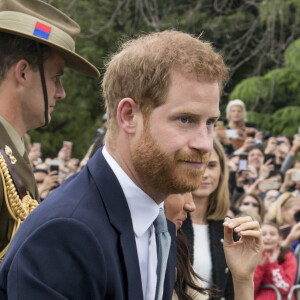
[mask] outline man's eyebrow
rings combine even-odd
[[[209,163],[218,163],[218,160],[210,160]]]
[[[199,115],[200,114],[189,111],[182,111],[181,112],[177,112],[175,113],[179,115],[183,115],[194,116],[199,117]],[[219,112],[217,113],[212,115],[208,118],[219,118],[221,117],[221,113]]]

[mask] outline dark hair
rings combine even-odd
[[[238,209],[240,208],[238,208],[232,204],[231,205],[229,209],[230,210],[234,213],[235,216],[239,214],[240,213],[242,212]]]
[[[209,293],[211,297],[216,294],[217,290],[210,288],[207,289],[198,285],[196,282],[197,279],[204,281],[201,277],[196,274],[191,264],[189,257],[189,253],[186,239],[183,232],[179,229],[177,232],[177,241],[176,264],[176,268],[177,274],[174,286],[174,289],[177,295],[179,300],[194,300],[187,293],[187,289],[188,287],[204,295]]]
[[[235,205],[239,210],[244,200],[247,196],[250,196],[256,200],[259,206],[259,213],[258,213],[262,221],[264,218],[265,212],[265,208],[262,200],[260,196],[252,192],[250,193],[245,193],[236,201]]]
[[[292,144],[292,142],[290,137],[284,134],[280,134],[275,137],[277,138],[283,137],[286,138],[288,140],[290,147]]]
[[[33,168],[33,173],[43,173],[48,174],[48,171],[44,169],[35,168],[34,170]]]
[[[268,175],[267,179],[278,175],[281,177],[281,180],[283,183],[284,177],[283,173],[279,170],[273,170],[269,173],[269,177]]]
[[[280,252],[278,258],[278,264],[282,264],[285,260],[284,261],[284,257],[289,251],[290,253],[291,249],[287,247],[281,247],[280,245]],[[283,234],[278,224],[275,223],[271,221],[266,221],[261,224],[261,229],[263,225],[268,225],[272,226],[277,229],[278,234],[282,237],[283,237]]]
[[[14,35],[8,33],[0,32],[0,83],[4,80],[9,69],[16,63],[21,59],[25,59],[31,65],[34,70],[38,68],[38,57],[37,50],[36,41],[18,36]],[[51,48],[45,45],[40,43],[40,46],[43,59],[44,60],[51,57]]]
[[[260,150],[263,155],[265,155],[263,149],[261,145],[256,145],[254,146],[248,150],[248,155],[252,150],[256,149]]]

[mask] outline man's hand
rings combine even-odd
[[[266,154],[275,154],[277,146],[277,139],[274,137],[270,137],[268,140],[266,148],[264,152]]]
[[[272,159],[270,159],[260,167],[259,174],[259,178],[261,179],[265,179],[269,176],[270,172],[274,170],[274,165],[272,163]]]
[[[71,148],[65,145],[63,145],[63,146],[58,153],[57,158],[59,160],[67,161],[68,160],[71,158]]]
[[[286,171],[284,181],[282,185],[281,186],[280,190],[282,193],[288,191],[289,187],[293,186],[296,182],[292,180],[292,176],[291,178],[293,172],[297,171],[298,169],[293,168],[291,169],[290,169]]]
[[[57,186],[58,186],[59,178],[57,171],[52,171],[46,176],[43,182],[39,187],[39,194],[44,197],[48,195],[51,189]]]
[[[290,152],[293,156],[297,156],[297,154],[300,150],[300,136],[299,134],[295,134],[294,137],[292,145]]]

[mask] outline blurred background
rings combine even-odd
[[[240,99],[246,103],[248,121],[253,122],[264,132],[269,131],[272,135],[285,134],[291,137],[299,131],[300,119],[300,0],[173,0],[48,0],[47,2],[55,6],[76,20],[81,26],[81,34],[77,42],[77,51],[98,67],[103,75],[106,60],[117,48],[120,42],[144,33],[174,28],[193,34],[211,42],[218,51],[222,53],[230,70],[230,80],[225,88],[221,103],[222,118],[225,122],[225,108],[229,100]],[[73,157],[82,158],[93,141],[97,128],[102,126],[101,117],[105,111],[101,90],[101,80],[89,79],[67,69],[62,79],[67,95],[64,105],[58,102],[50,125],[29,132],[32,142],[40,142],[43,146],[43,157],[54,157],[65,140],[73,142]]]

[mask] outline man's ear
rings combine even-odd
[[[15,73],[15,77],[18,83],[22,85],[23,87],[26,83],[26,79],[27,81],[29,77],[29,72],[33,70],[32,69],[29,64],[25,59],[20,59],[16,64],[14,68]]]
[[[117,110],[117,118],[119,126],[125,132],[128,134],[132,134],[136,132],[137,120],[138,113],[140,112],[139,108],[135,101],[131,98],[124,98],[119,102]]]

